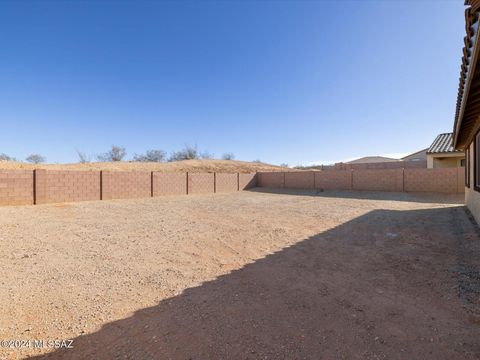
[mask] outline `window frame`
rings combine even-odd
[[[480,184],[478,183],[480,180],[478,176],[477,171],[480,170],[478,162],[480,159],[479,155],[478,157],[477,155],[479,151],[478,147],[480,143],[477,138],[480,136],[480,131],[475,134],[473,142],[474,146],[473,147],[473,154],[474,174],[474,182],[473,186],[475,191],[480,192]]]
[[[471,175],[470,168],[471,164],[470,157],[470,145],[468,145],[465,151],[465,186],[468,188],[470,188],[470,173]]]
[[[470,146],[469,144],[465,150],[465,187],[469,188],[470,190]]]

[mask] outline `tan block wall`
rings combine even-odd
[[[187,173],[164,173],[154,172],[152,177],[153,185],[153,196],[178,195],[187,195]]]
[[[356,170],[379,169],[386,169],[409,168],[427,168],[427,160],[418,160],[416,161],[405,161],[385,162],[373,163],[351,164],[341,163],[333,165],[325,166],[321,170]]]
[[[262,187],[275,188],[283,188],[285,184],[285,173],[283,172],[259,172],[257,175],[258,186]]]
[[[383,191],[398,192],[403,192],[403,169],[380,169],[376,170],[370,170],[352,171],[352,188],[355,190]]]
[[[29,205],[33,204],[33,170],[0,170],[0,205]]]
[[[428,192],[451,193],[456,193],[458,190],[458,177],[457,179],[458,172],[457,168],[440,168],[436,169],[405,169],[404,176],[404,183],[405,191],[410,192]]]
[[[315,185],[315,177],[314,172],[285,172],[285,188],[313,189],[314,189]]]
[[[102,200],[117,199],[136,198],[151,197],[151,172],[131,172],[109,171],[102,171]]]
[[[330,170],[324,171],[315,172],[315,188],[319,189],[334,190],[350,190],[352,183],[352,171],[348,170]]]
[[[215,189],[214,180],[214,173],[188,173],[188,194],[197,194],[214,193],[214,187]]]
[[[296,188],[309,189],[313,188],[312,181],[316,189],[339,190],[391,191],[396,192],[408,191],[417,192],[462,193],[464,180],[464,168],[456,168],[434,169],[421,168],[401,169],[355,170],[335,170],[308,172],[264,173],[258,173],[258,182],[260,187],[282,188]]]
[[[100,200],[100,171],[56,171],[36,170],[35,174],[36,194],[36,204],[96,200]]]
[[[215,192],[219,193],[222,192],[234,192],[238,191],[238,174],[236,173],[216,173],[215,176]]]
[[[257,185],[257,173],[243,174],[240,173],[238,177],[239,186],[239,190],[244,190],[258,186]]]
[[[405,161],[404,164],[404,168],[427,168],[427,160],[419,160],[415,161]]]

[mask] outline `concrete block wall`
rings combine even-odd
[[[459,187],[459,183],[464,184],[464,168],[460,168],[462,171],[456,168],[433,168],[431,169],[405,169],[404,176],[404,183],[405,191],[410,192],[430,192],[447,193],[464,192],[464,186]]]
[[[166,173],[152,172],[152,196],[156,197],[157,196],[180,195],[187,195],[187,173]]]
[[[310,189],[315,189],[315,175],[313,171],[310,172],[285,172],[284,187],[287,188]]]
[[[401,168],[397,169],[385,169],[337,170],[319,171],[313,172],[313,187],[312,183],[312,172],[305,171],[301,172],[262,172],[258,173],[258,186],[273,188],[290,188],[338,190],[363,190],[367,191],[416,192],[459,193],[464,193],[464,168],[448,168],[438,169],[416,168],[406,169]]]
[[[315,172],[315,189],[336,190],[348,190],[352,189],[352,171],[348,170],[331,170],[325,171]]]
[[[238,188],[240,191],[249,189],[257,186],[257,175],[253,173],[247,174],[238,173]]]
[[[216,193],[227,192],[234,192],[239,190],[238,183],[238,174],[236,173],[216,173],[215,176],[215,191]]]
[[[257,178],[258,186],[262,187],[275,188],[281,188],[285,187],[285,172],[258,172],[257,174]]]
[[[188,173],[188,194],[200,194],[213,193],[215,192],[214,173]]]
[[[359,190],[402,192],[403,190],[403,169],[380,169],[376,170],[366,170],[352,171],[352,189]]]
[[[352,164],[340,163],[333,165],[323,166],[321,170],[356,170],[379,169],[384,169],[417,168],[427,168],[427,160],[419,160],[417,161],[400,161],[388,162],[368,163]]]
[[[67,202],[94,200],[100,200],[100,171],[57,171],[35,170],[35,204]]]
[[[136,198],[171,195],[200,194],[222,192],[232,192],[248,189],[257,186],[257,173],[246,174],[232,173],[168,173],[135,171],[131,172],[113,171],[56,171],[41,169],[34,170],[0,170],[0,205],[24,205],[82,201]]]
[[[34,203],[34,176],[32,170],[0,170],[0,205],[30,205]]]
[[[102,171],[101,174],[102,200],[119,199],[151,197],[152,193],[151,172],[131,172],[109,171]]]

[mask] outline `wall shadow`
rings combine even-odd
[[[253,192],[291,195],[312,196],[330,198],[340,198],[355,199],[376,200],[399,201],[408,202],[431,203],[442,204],[455,204],[464,205],[464,194],[451,194],[433,193],[411,192],[393,192],[371,191],[349,190],[319,190],[280,188],[257,187],[247,190]]]
[[[468,308],[462,305],[457,285],[460,277],[454,268],[459,264],[458,249],[462,249],[461,263],[478,269],[480,237],[461,206],[409,211],[376,210],[329,230],[311,237],[198,287],[187,289],[180,295],[161,301],[158,305],[137,311],[130,317],[106,324],[97,332],[74,338],[74,349],[60,350],[31,359],[294,359],[384,359],[471,359],[480,357],[480,325],[470,319],[480,315],[480,304],[471,301]]]

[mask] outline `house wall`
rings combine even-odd
[[[465,203],[479,225],[480,223],[480,193],[474,189],[474,165],[475,157],[474,159],[475,154],[473,142],[469,145],[469,152],[471,155],[469,160],[470,166],[470,187],[465,187]]]
[[[463,153],[460,155],[455,154],[451,155],[445,154],[440,155],[436,155],[428,154],[427,157],[427,168],[444,168],[461,167],[461,160],[465,159],[465,155]]]

